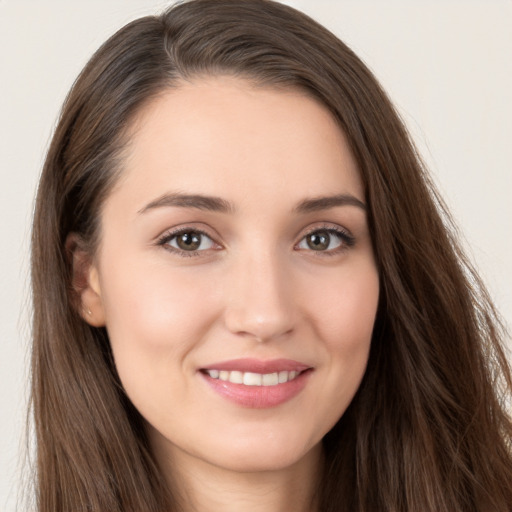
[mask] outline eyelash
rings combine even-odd
[[[184,234],[191,233],[197,234],[209,238],[216,245],[218,245],[209,234],[202,230],[197,228],[187,227],[183,227],[170,232],[164,233],[157,241],[157,245],[163,247],[172,253],[182,257],[186,257],[203,256],[204,249],[203,251],[194,250],[196,251],[186,251],[178,249],[168,245],[170,241],[179,236]]]
[[[326,251],[319,251],[309,250],[309,252],[318,257],[329,257],[338,255],[354,246],[356,242],[355,237],[346,229],[339,227],[334,227],[331,225],[325,225],[321,226],[316,226],[304,234],[301,238],[299,242],[300,243],[310,235],[321,232],[326,232],[330,235],[333,235],[340,239],[341,245],[334,249]]]
[[[354,246],[356,241],[354,236],[344,229],[330,225],[324,225],[313,228],[305,233],[294,247],[296,247],[307,237],[315,233],[322,232],[327,232],[330,236],[334,235],[340,239],[341,245],[333,250],[323,251],[315,251],[312,249],[307,252],[313,253],[316,257],[334,256],[339,254]],[[220,247],[208,233],[198,228],[184,227],[163,234],[157,241],[156,245],[164,247],[167,250],[181,257],[199,257],[204,255],[205,250],[201,250],[187,251],[178,249],[169,245],[170,241],[181,235],[189,233],[197,234],[208,238],[216,245]]]

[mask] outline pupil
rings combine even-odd
[[[322,232],[317,232],[308,236],[307,242],[309,247],[314,250],[318,251],[327,249],[329,245],[330,239],[329,234],[325,231],[320,231]]]
[[[188,251],[192,250],[196,250],[200,245],[201,240],[199,234],[189,233],[185,233],[178,236],[177,243],[180,248]]]

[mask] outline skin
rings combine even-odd
[[[86,319],[91,325],[107,327],[119,375],[129,398],[145,419],[154,452],[170,484],[182,490],[184,510],[313,511],[314,490],[322,465],[321,439],[345,412],[365,373],[379,293],[379,281],[364,207],[351,203],[297,212],[297,206],[304,200],[343,194],[364,202],[364,188],[345,137],[326,108],[299,91],[256,87],[238,78],[211,77],[190,82],[163,93],[144,108],[134,124],[121,178],[101,211],[101,242],[85,272],[86,285],[81,294]],[[199,370],[216,362],[247,357],[263,360],[285,358],[302,362],[313,368],[302,392],[277,407],[256,409],[235,404],[210,389]],[[229,203],[230,211],[210,211],[195,207],[157,204],[162,195],[175,193],[215,196]],[[207,233],[198,252],[179,251],[176,237],[162,243],[162,237],[176,228]],[[329,246],[315,251],[308,243],[308,232],[341,229],[343,236],[327,232]],[[352,245],[343,237],[349,233]]]

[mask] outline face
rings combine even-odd
[[[131,401],[145,419],[151,440],[158,453],[174,459],[197,460],[240,472],[282,468],[298,463],[319,446],[322,438],[340,418],[356,392],[365,371],[379,294],[378,276],[368,229],[361,178],[344,136],[327,110],[302,92],[257,88],[239,79],[213,78],[186,84],[164,93],[145,108],[135,123],[120,179],[101,211],[101,240],[89,274],[89,287],[82,297],[93,325],[106,325],[120,379]]]

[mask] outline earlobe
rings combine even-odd
[[[85,319],[86,322],[95,327],[101,327],[105,326],[105,317],[98,270],[92,263],[88,270],[87,287],[81,292],[81,302],[83,306],[87,308],[87,313]]]
[[[71,284],[72,302],[80,316],[90,325],[96,327],[101,327],[105,326],[105,318],[98,270],[89,251],[85,249],[85,245],[77,233],[72,233],[67,237],[66,244],[66,249],[71,267]]]

